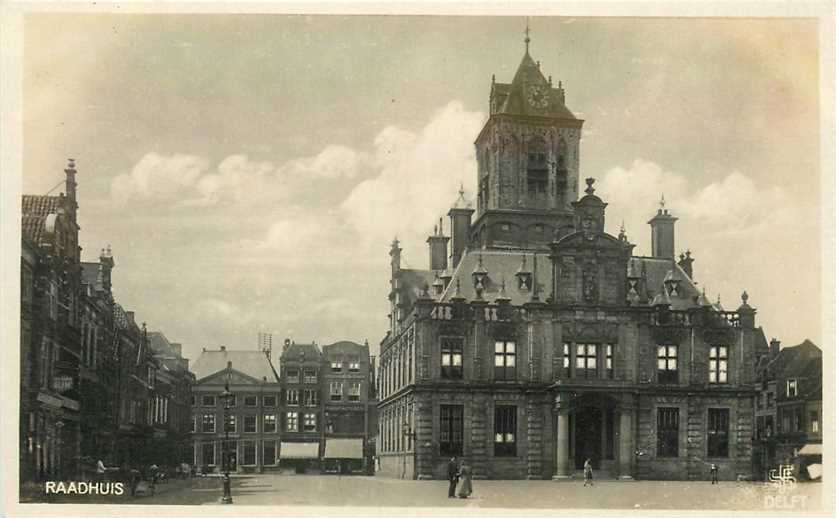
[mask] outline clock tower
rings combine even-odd
[[[556,88],[541,72],[540,63],[533,60],[529,53],[529,37],[526,29],[525,52],[511,84],[498,83],[493,78],[490,93],[490,116],[475,142],[478,170],[477,220],[472,227],[470,243],[479,248],[546,249],[554,237],[574,231],[572,203],[578,199],[579,145],[583,121],[575,117],[565,105],[565,92],[560,81]]]

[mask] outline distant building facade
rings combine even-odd
[[[376,406],[372,378],[373,366],[367,343],[363,345],[348,341],[342,341],[322,347],[324,364],[323,369],[322,397],[325,410],[325,430],[323,460],[323,470],[330,472],[348,473],[369,471],[372,466],[373,448],[372,439],[377,430],[374,413],[369,410]]]
[[[806,468],[809,463],[822,463],[823,416],[822,411],[822,350],[808,340],[796,346],[780,348],[780,342],[774,339],[770,344],[770,355],[761,362],[758,375],[758,393],[755,408],[756,475],[767,479],[769,471],[781,465],[794,464],[797,476],[803,479],[809,477]]]
[[[292,468],[300,472],[321,469],[324,408],[322,389],[322,380],[323,358],[321,348],[314,343],[307,344],[297,343],[285,339],[280,358],[280,378],[283,396],[281,403],[281,437],[280,454],[282,466]]]
[[[204,350],[194,363],[192,369],[196,378],[192,385],[191,401],[192,409],[191,435],[192,439],[193,463],[202,473],[220,472],[223,468],[224,441],[228,430],[229,441],[226,446],[229,457],[230,470],[234,472],[260,472],[278,469],[281,407],[280,401],[281,389],[277,371],[270,356],[261,351],[243,350],[229,350],[223,346],[216,350]],[[235,399],[226,413],[224,403],[220,396],[227,386]]]
[[[478,192],[476,221],[463,192],[449,212],[449,237],[438,227],[428,239],[429,267],[423,270],[403,268],[398,240],[391,245],[390,328],[381,345],[379,383],[379,453],[383,475],[444,479],[450,456],[467,457],[476,478],[544,479],[577,476],[587,458],[602,477],[699,480],[709,478],[709,464],[718,464],[720,478],[728,480],[751,475],[756,362],[767,350],[745,291],[736,312],[709,302],[696,285],[691,253],[675,255],[674,227],[677,219],[663,204],[651,219],[652,255],[636,256],[624,230],[617,237],[605,233],[605,202],[595,194],[594,179],[586,179],[585,196],[579,197],[579,145],[583,123],[567,109],[562,84],[554,86],[526,51],[511,84],[491,83],[490,116],[476,140]]]

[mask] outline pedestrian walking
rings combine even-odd
[[[590,458],[587,458],[584,463],[584,486],[590,485],[590,486],[594,485],[593,480],[593,474],[591,460]]]
[[[452,457],[449,462],[447,471],[449,483],[448,494],[448,498],[454,498],[459,478],[459,466],[456,457]]]
[[[472,493],[472,468],[462,459],[459,475],[461,480],[461,486],[458,494],[459,498],[468,498]]]
[[[717,484],[718,482],[718,467],[715,463],[711,463],[710,468],[711,480],[711,484]]]

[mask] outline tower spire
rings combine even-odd
[[[528,54],[529,53],[530,33],[529,21],[529,17],[526,17],[526,19],[525,40],[524,38],[526,49],[526,54]]]

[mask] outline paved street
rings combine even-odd
[[[289,505],[429,507],[587,508],[624,509],[695,509],[738,510],[774,508],[816,509],[820,508],[822,484],[799,484],[781,500],[777,492],[761,483],[724,482],[714,486],[707,482],[675,482],[645,481],[641,482],[599,481],[592,487],[583,487],[582,481],[474,481],[474,496],[467,500],[446,498],[447,486],[445,481],[407,481],[378,477],[295,475],[280,475],[267,474],[235,477],[232,489],[235,505]],[[110,500],[133,504],[216,505],[222,492],[220,482],[216,477],[173,482],[159,486],[155,496],[124,497]],[[77,499],[63,498],[62,502],[81,502]]]

